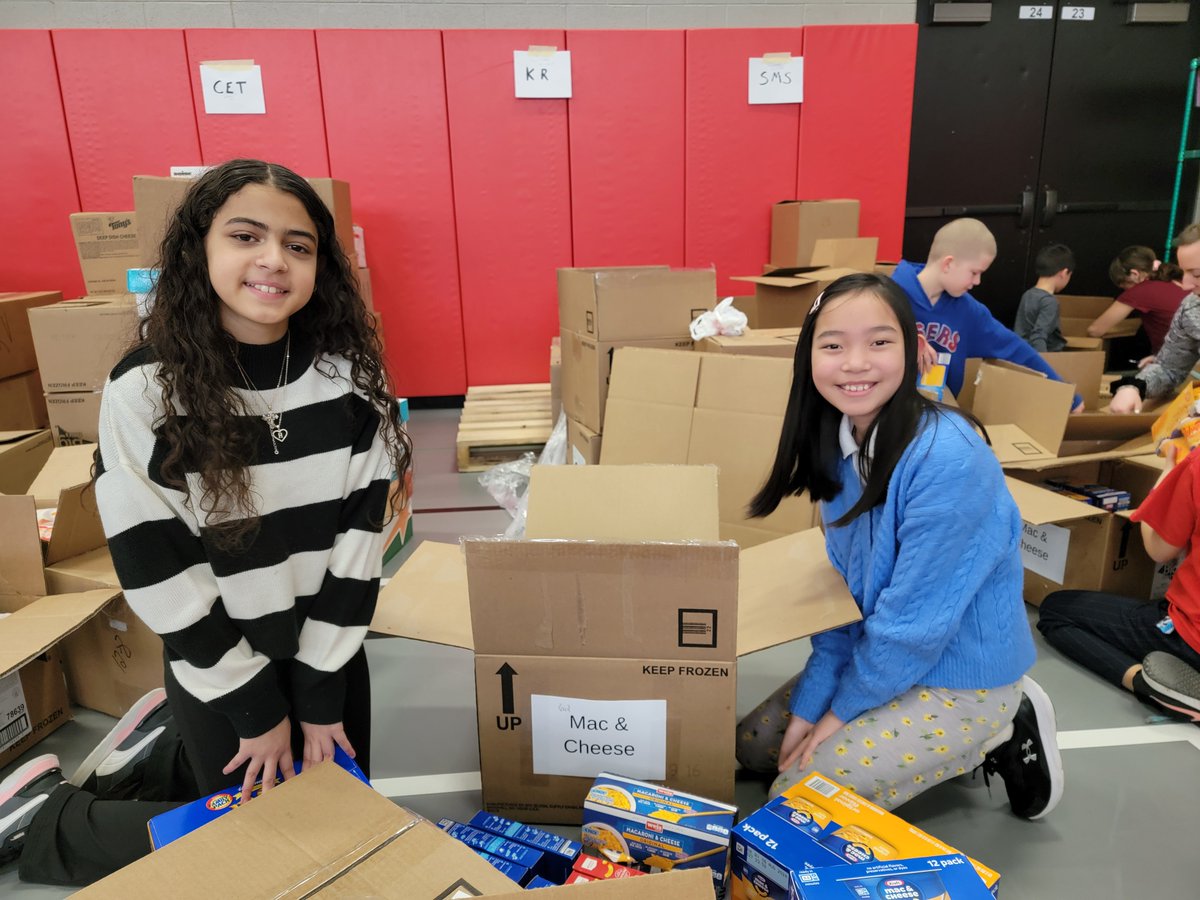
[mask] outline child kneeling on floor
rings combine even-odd
[[[1006,487],[998,461],[965,417],[922,396],[917,390],[917,329],[907,297],[890,279],[858,273],[836,280],[816,302],[803,326],[795,357],[793,383],[773,470],[749,508],[752,516],[768,516],[785,497],[806,492],[821,505],[828,555],[862,611],[862,621],[814,636],[807,666],[738,724],[737,756],[745,768],[778,774],[769,790],[773,797],[816,768],[888,809],[896,807],[938,783],[982,766],[1003,777],[1014,814],[1032,819],[1046,815],[1062,797],[1063,779],[1052,706],[1044,691],[1025,675],[1036,655],[1022,600],[1023,570],[1018,550],[1022,519]]]

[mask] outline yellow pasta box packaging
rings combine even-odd
[[[741,822],[733,833],[729,898],[733,900],[787,900],[789,893],[789,873],[849,864],[954,854],[958,851],[820,774],[814,772]],[[994,896],[998,888],[999,874],[972,859],[971,864]]]
[[[709,867],[719,896],[725,880],[730,839],[737,807],[657,785],[602,772],[594,782],[585,799],[581,841],[585,846],[617,863],[637,863],[659,870]]]

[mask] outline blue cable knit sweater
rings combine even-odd
[[[884,502],[842,527],[825,526],[827,552],[862,611],[863,621],[812,637],[813,652],[790,702],[791,713],[814,723],[828,710],[847,722],[919,685],[965,690],[994,688],[1016,682],[1034,663],[1035,651],[1022,600],[1023,570],[1018,548],[1022,519],[1006,487],[998,460],[966,421],[952,413],[930,413],[893,471]],[[838,467],[843,490],[832,500],[820,504],[824,522],[833,523],[857,501],[862,487],[852,456],[845,456]]]

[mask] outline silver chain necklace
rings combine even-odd
[[[279,455],[279,444],[284,442],[288,435],[288,430],[282,427],[282,412],[276,413],[250,379],[241,364],[235,350],[234,362],[245,382],[247,389],[255,394],[268,411],[259,415],[268,426],[274,454]],[[291,335],[288,330],[284,359],[275,391],[279,391],[287,382],[289,370]]]

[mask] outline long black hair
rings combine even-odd
[[[903,337],[904,375],[895,393],[883,406],[860,440],[860,445],[867,448],[875,438],[873,454],[859,453],[858,464],[864,483],[861,498],[833,526],[841,526],[884,501],[893,470],[916,433],[923,414],[944,408],[917,391],[917,325],[908,299],[901,288],[889,278],[874,274],[851,274],[838,279],[825,290],[804,321],[794,359],[792,385],[774,464],[765,484],[750,502],[748,512],[751,517],[763,517],[774,511],[785,497],[807,492],[814,501],[830,500],[839,494],[843,486],[837,476],[840,452],[839,429],[843,414],[818,392],[812,378],[812,353],[814,337],[821,312],[834,300],[860,293],[871,293],[886,303],[896,317]]]

